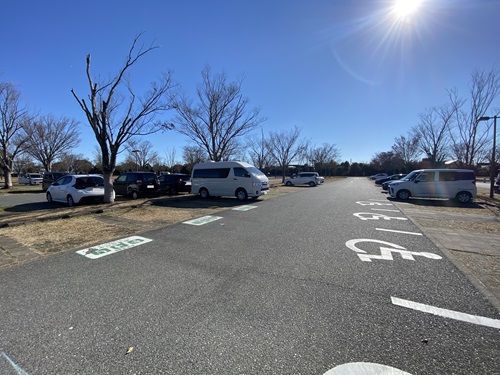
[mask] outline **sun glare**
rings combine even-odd
[[[405,19],[409,17],[414,13],[416,12],[422,0],[396,0],[394,5],[393,10],[396,16],[397,17],[401,19]]]

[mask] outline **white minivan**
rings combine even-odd
[[[401,180],[394,181],[389,186],[389,192],[390,196],[398,199],[405,200],[411,197],[432,198],[440,198],[455,199],[461,203],[467,203],[476,198],[477,191],[476,182],[474,171],[463,169],[422,169],[413,171]]]
[[[245,200],[249,197],[256,198],[269,192],[269,182],[265,174],[253,166],[247,163],[239,161],[223,161],[221,162],[209,162],[197,163],[193,168],[191,176],[191,192],[198,195],[202,198],[206,198],[210,196],[235,196],[240,200]]]

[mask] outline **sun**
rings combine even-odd
[[[421,4],[422,0],[396,0],[394,5],[393,7],[393,11],[396,17],[403,20],[406,19],[416,12]]]

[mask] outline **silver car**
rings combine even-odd
[[[319,185],[322,181],[321,182],[321,178],[317,172],[301,172],[296,175],[286,179],[285,182],[284,182],[286,186],[303,185],[308,185],[312,187]]]

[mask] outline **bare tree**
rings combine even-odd
[[[137,45],[142,34],[138,34],[134,39],[124,64],[115,77],[108,81],[100,84],[93,81],[90,71],[91,60],[88,54],[86,60],[86,73],[90,91],[88,104],[85,99],[78,97],[74,90],[70,90],[84,112],[91,127],[101,150],[102,158],[102,165],[105,183],[105,191],[104,202],[114,202],[112,175],[116,167],[116,159],[121,147],[133,137],[143,135],[151,134],[163,129],[170,129],[171,125],[158,120],[157,116],[161,113],[172,108],[168,99],[169,92],[172,87],[171,74],[167,73],[157,82],[152,82],[150,89],[142,97],[138,99],[126,75],[131,67],[140,59],[150,52],[160,47],[152,44],[148,47]]]
[[[499,70],[493,69],[487,72],[475,70],[472,74],[470,88],[470,108],[464,110],[462,109],[468,101],[459,98],[456,90],[450,90],[448,93],[451,104],[457,107],[456,116],[456,126],[451,130],[452,150],[455,158],[464,166],[472,166],[485,159],[489,153],[488,147],[492,139],[491,129],[493,124],[486,122],[478,122],[477,119],[483,116],[491,116],[490,110],[493,102],[500,93],[500,77]]]
[[[335,144],[324,143],[319,147],[313,147],[308,153],[308,157],[309,161],[319,168],[322,166],[331,162],[335,162],[338,163],[342,154]]]
[[[271,131],[266,144],[266,146],[271,156],[282,169],[282,182],[284,182],[286,174],[286,169],[293,160],[302,156],[307,149],[308,141],[304,139],[300,139],[301,130],[296,126],[294,128],[287,131],[282,130],[280,131]]]
[[[144,141],[140,142],[135,139],[130,139],[127,143],[126,149],[128,153],[127,160],[125,161],[136,163],[140,169],[150,169],[154,165],[159,163],[159,157],[158,152],[154,151],[152,143],[148,141]]]
[[[419,140],[419,146],[421,151],[425,153],[430,162],[433,167],[438,167],[443,163],[449,154],[449,147],[450,139],[449,130],[454,118],[456,107],[452,105],[445,105],[428,109],[419,115],[420,121],[418,125],[413,130],[414,134]]]
[[[261,133],[260,137],[256,135],[252,135],[247,137],[246,141],[247,151],[253,165],[257,167],[259,170],[263,170],[272,166],[272,159],[267,149],[266,141],[264,135],[263,129],[261,129]]]
[[[392,151],[385,152],[379,152],[372,158],[371,163],[375,168],[375,170],[379,171],[383,171],[391,173],[394,173],[400,170],[404,166],[402,159]]]
[[[183,158],[185,163],[191,165],[207,160],[207,155],[206,151],[202,148],[198,146],[187,146],[183,147]]]
[[[22,154],[23,147],[27,140],[26,134],[24,128],[31,120],[26,106],[22,105],[21,100],[21,94],[12,83],[0,82],[0,166],[5,179],[4,184],[4,188],[9,188],[13,185],[11,175],[13,168],[13,163],[17,155]]]
[[[173,168],[176,163],[176,150],[175,146],[165,152],[165,162],[171,172],[174,172]]]
[[[410,132],[407,136],[400,136],[395,138],[395,142],[392,147],[392,151],[394,155],[401,159],[404,165],[405,170],[408,172],[411,170],[418,161],[418,157],[420,156],[421,152],[419,148],[419,139],[417,135]]]
[[[46,171],[50,171],[54,160],[75,148],[79,143],[79,133],[77,128],[78,121],[62,117],[58,119],[51,115],[47,115],[41,117],[25,127],[25,129],[28,139],[24,147],[25,152],[41,163],[41,164]]]
[[[93,167],[92,163],[87,160],[85,160],[83,154],[63,153],[59,158],[57,162],[53,164],[58,170],[65,171],[71,173],[88,173]]]
[[[239,138],[247,134],[260,125],[264,120],[260,115],[260,110],[256,108],[247,111],[248,100],[241,95],[243,79],[236,82],[228,82],[226,75],[222,73],[213,75],[210,68],[206,66],[202,71],[202,83],[197,90],[198,103],[194,105],[191,100],[181,94],[175,95],[175,108],[177,112],[176,121],[176,130],[190,138],[194,143],[205,150],[211,160],[218,161],[229,158],[233,155],[238,153]]]

